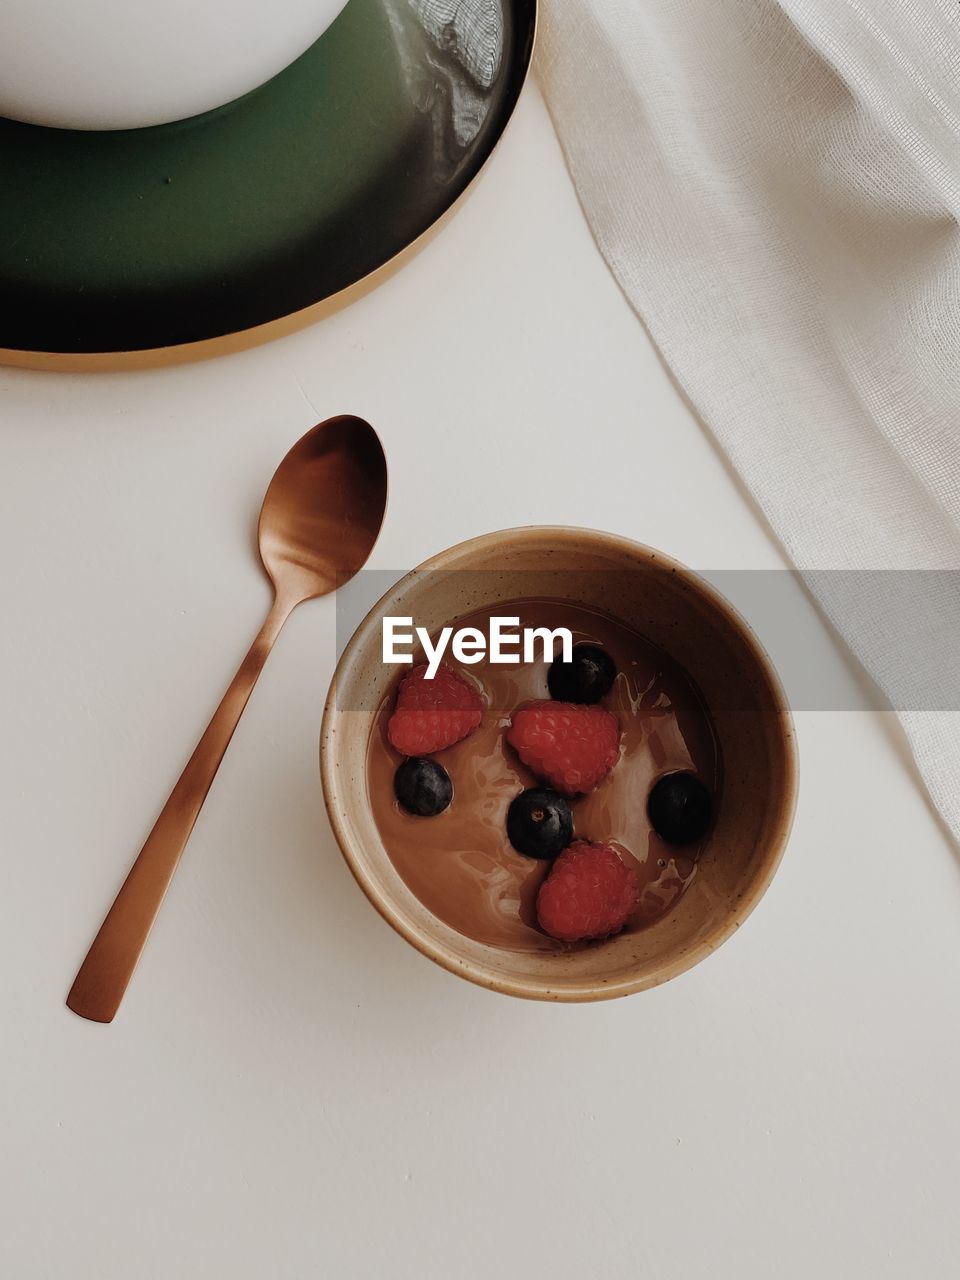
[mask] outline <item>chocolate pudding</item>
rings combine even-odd
[[[569,947],[545,935],[537,925],[535,898],[552,862],[516,853],[506,835],[507,806],[522,790],[543,785],[519,760],[503,736],[516,709],[532,700],[549,699],[547,660],[524,664],[459,664],[448,652],[442,661],[482,692],[486,710],[478,730],[436,755],[453,781],[453,803],[436,817],[416,817],[402,810],[394,796],[394,775],[402,759],[387,740],[387,724],[394,705],[396,685],[376,712],[366,754],[369,802],[386,850],[405,883],[430,911],[456,930],[480,942],[513,950],[552,951]],[[521,627],[569,628],[574,644],[591,643],[605,649],[618,668],[615,683],[599,705],[617,717],[621,732],[621,759],[591,793],[571,800],[576,837],[612,845],[636,872],[639,898],[627,930],[643,929],[668,912],[693,878],[704,841],[680,848],[666,844],[653,830],[647,814],[648,791],[659,778],[678,769],[694,772],[719,802],[721,762],[708,711],[691,679],[667,654],[609,616],[568,602],[528,599],[502,603],[457,619],[456,627],[475,627],[488,634],[490,616],[519,617]],[[396,682],[411,668],[399,666]]]

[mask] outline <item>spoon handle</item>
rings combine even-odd
[[[182,853],[240,717],[280,629],[297,601],[277,597],[262,627],[166,803],[108,913],[78,973],[66,1001],[68,1007],[82,1017],[107,1024],[115,1016]]]

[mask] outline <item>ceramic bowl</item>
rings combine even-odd
[[[116,130],[165,123],[202,113],[230,102],[270,79],[303,53],[335,19],[347,0],[212,0],[149,0],[148,4],[120,0],[4,0],[0,8],[0,115],[30,123],[73,129]]]
[[[363,891],[382,916],[422,953],[454,973],[492,989],[517,996],[556,1001],[586,1001],[624,995],[660,984],[704,959],[740,926],[765,892],[781,857],[790,830],[796,795],[797,764],[792,720],[779,680],[755,636],[730,605],[699,577],[659,552],[610,534],[567,528],[523,528],[486,535],[444,551],[401,580],[370,611],[342,653],[327,700],[321,734],[321,770],[328,815],[344,857]],[[367,791],[366,754],[374,714],[396,678],[398,668],[382,663],[382,617],[409,616],[432,632],[483,606],[533,596],[564,599],[608,613],[664,649],[687,670],[699,687],[712,718],[722,757],[723,783],[716,821],[691,883],[674,908],[650,927],[566,952],[515,951],[484,945],[455,931],[427,910],[401,879],[384,846],[373,817]]]

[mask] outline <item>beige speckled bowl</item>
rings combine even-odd
[[[519,997],[582,1002],[624,995],[664,982],[702,960],[737,929],[765,891],[779,862],[790,830],[796,797],[797,762],[792,721],[779,680],[753,634],[731,607],[696,575],[657,552],[617,536],[572,528],[530,527],[489,534],[444,551],[401,580],[368,614],[341,656],[327,700],[321,734],[321,768],[326,806],[337,840],[358,883],[383,917],[422,953],[453,972],[489,988]],[[694,879],[673,910],[651,927],[566,953],[516,952],[481,944],[455,931],[429,912],[405,885],[384,848],[367,799],[366,750],[373,714],[398,672],[381,662],[381,617],[405,614],[432,632],[477,608],[528,596],[563,598],[607,612],[659,645],[684,666],[700,687],[714,722],[723,758],[723,786],[717,819]]]

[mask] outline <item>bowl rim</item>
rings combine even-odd
[[[447,971],[490,990],[522,998],[555,1002],[588,1002],[617,998],[655,987],[695,966],[737,931],[765,894],[781,861],[790,835],[797,806],[799,761],[795,725],[780,677],[752,628],[735,607],[698,573],[665,553],[629,537],[590,528],[561,525],[524,525],[493,531],[461,541],[429,557],[390,586],[370,608],[344,648],[333,673],[325,701],[320,734],[320,769],[325,809],[340,852],[361,890],[383,919],[415,949]],[[613,982],[592,981],[557,989],[550,986],[548,980],[507,975],[456,954],[430,934],[410,927],[388,902],[375,878],[368,875],[355,857],[350,838],[337,807],[337,770],[330,745],[336,714],[336,692],[340,678],[352,666],[386,602],[424,572],[446,568],[466,552],[482,551],[507,539],[522,542],[546,537],[558,544],[576,542],[582,550],[583,540],[661,565],[683,577],[729,620],[738,632],[768,684],[776,707],[779,734],[784,750],[783,788],[775,818],[775,834],[742,897],[710,934],[688,952],[643,974]]]

